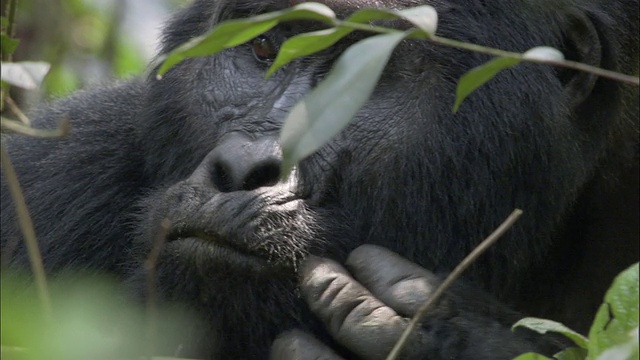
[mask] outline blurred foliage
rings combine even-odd
[[[149,59],[124,26],[124,19],[132,5],[132,0],[18,0],[17,14],[14,37],[21,41],[14,55],[13,61],[43,61],[51,64],[51,71],[46,77],[40,92],[25,92],[18,89],[12,90],[12,97],[20,104],[39,102],[44,97],[60,97],[88,85],[105,82],[115,78],[129,77],[143,72]],[[146,2],[155,8],[172,9],[186,2],[185,0],[155,0]],[[0,8],[4,14],[8,0],[1,0]],[[155,42],[155,38],[147,41]]]
[[[58,276],[50,282],[50,286],[54,309],[52,317],[47,316],[39,302],[33,284],[28,276],[3,271],[2,276],[1,308],[2,312],[1,327],[2,358],[13,360],[45,360],[127,359],[140,358],[148,352],[170,356],[180,355],[180,344],[188,341],[189,329],[195,320],[186,311],[175,308],[159,307],[154,315],[144,308],[143,304],[135,305],[124,301],[124,295],[116,280],[103,275],[81,275],[69,273]]]

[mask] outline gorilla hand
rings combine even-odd
[[[363,245],[352,252],[345,263],[349,271],[334,261],[310,256],[301,269],[301,290],[312,311],[325,323],[331,336],[340,344],[357,356],[366,359],[384,359],[388,354],[418,309],[433,293],[441,281],[438,276],[388,250],[373,245]],[[524,348],[539,352],[546,352],[540,337],[526,330],[511,331],[510,327],[520,316],[476,289],[456,284],[426,316],[420,327],[413,332],[401,355],[403,359],[425,358],[434,359],[510,359],[522,353]],[[272,359],[339,359],[338,355],[309,334],[295,330],[283,334],[274,342],[271,353]],[[551,353],[558,349],[551,339],[541,339],[550,346]]]

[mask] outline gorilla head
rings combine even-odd
[[[406,41],[397,48],[371,99],[346,130],[315,154],[302,162],[286,183],[279,182],[280,151],[276,140],[285,115],[298,100],[323,78],[340,52],[356,39],[348,39],[329,51],[300,60],[265,81],[265,72],[279,45],[288,37],[307,30],[316,24],[288,23],[251,42],[215,56],[190,59],[175,67],[159,82],[150,77],[142,130],[146,177],[169,187],[146,200],[148,218],[141,223],[147,251],[158,221],[167,217],[172,223],[159,267],[162,292],[168,299],[184,301],[204,315],[210,334],[206,342],[213,353],[259,354],[277,333],[292,326],[316,326],[297,301],[293,277],[298,261],[310,252],[343,260],[347,252],[362,243],[382,244],[434,271],[451,269],[516,206],[525,210],[526,216],[494,250],[477,264],[470,277],[505,301],[515,299],[519,283],[547,256],[581,190],[599,172],[608,152],[622,153],[632,148],[612,148],[612,140],[624,125],[631,134],[635,125],[624,116],[623,86],[590,75],[527,64],[501,74],[466,101],[457,115],[451,112],[456,82],[464,72],[488,60],[485,56],[434,46],[426,42]],[[637,55],[637,44],[631,49],[623,31],[614,32],[623,3],[603,14],[596,3],[475,2],[460,4],[445,1],[434,3],[440,15],[439,35],[520,52],[542,44],[558,47],[574,60],[627,72],[637,72],[637,63],[623,61]],[[165,52],[225,19],[281,8],[283,2],[226,2],[196,1],[169,24],[162,48]],[[345,15],[364,4],[335,2],[337,12]],[[397,2],[398,7],[416,4]]]
[[[299,164],[287,181],[280,181],[281,152],[277,138],[290,108],[324,78],[338,55],[350,44],[371,34],[357,33],[324,52],[294,62],[267,79],[263,76],[281,43],[292,35],[318,28],[319,24],[291,21],[250,42],[217,55],[185,60],[157,81],[153,70],[147,80],[100,90],[94,102],[82,94],[51,114],[66,113],[84,123],[64,144],[78,152],[59,161],[83,174],[88,191],[102,194],[90,201],[80,185],[61,190],[66,198],[31,199],[41,223],[66,212],[65,207],[46,208],[51,202],[91,201],[91,206],[76,208],[64,221],[75,226],[40,227],[54,239],[43,245],[45,261],[60,266],[85,262],[88,267],[134,270],[129,284],[144,292],[144,273],[129,256],[130,245],[141,264],[161,232],[158,225],[166,218],[171,222],[157,267],[159,297],[188,306],[200,319],[185,347],[212,358],[261,358],[278,332],[294,327],[309,329],[323,338],[324,330],[297,295],[295,274],[300,261],[309,253],[344,260],[349,251],[364,243],[384,245],[436,273],[450,270],[516,207],[526,211],[522,221],[469,271],[468,280],[518,310],[540,315],[552,313],[553,302],[534,298],[585,297],[585,310],[599,304],[605,281],[586,296],[560,290],[582,275],[587,224],[597,217],[591,213],[612,192],[601,179],[622,179],[637,151],[637,90],[590,74],[526,63],[505,71],[470,96],[455,115],[451,110],[458,78],[490,57],[419,41],[405,41],[398,46],[370,99],[340,135]],[[520,52],[542,45],[557,47],[573,60],[625,73],[638,74],[638,1],[418,1],[383,2],[394,9],[430,3],[439,11],[439,36]],[[195,1],[172,19],[164,32],[163,54],[222,21],[287,7],[287,1]],[[37,169],[24,180],[27,193],[45,183],[57,171]],[[345,16],[371,1],[330,1],[337,13]],[[571,313],[557,300],[558,319],[574,325],[585,315],[578,310]],[[100,145],[102,135],[86,135],[86,128],[111,128],[109,145]],[[85,255],[72,241],[81,238],[102,256]],[[616,264],[605,276],[621,271],[623,265]],[[100,166],[86,163],[106,158]],[[11,151],[20,152],[18,141]]]

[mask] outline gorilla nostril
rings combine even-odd
[[[276,160],[270,160],[254,166],[254,167],[243,180],[242,189],[245,190],[252,190],[261,187],[274,185],[279,181],[280,173],[280,162]]]
[[[227,166],[221,162],[215,162],[212,176],[212,180],[217,189],[222,192],[228,192],[233,191],[233,182],[231,172],[228,166]]]

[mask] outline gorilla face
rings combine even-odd
[[[279,182],[280,150],[276,140],[286,114],[324,76],[340,52],[355,40],[349,39],[332,50],[295,63],[268,80],[263,77],[268,64],[260,58],[255,45],[250,43],[212,57],[189,59],[174,69],[161,81],[150,80],[149,123],[145,129],[147,154],[161,154],[147,160],[147,172],[170,187],[162,201],[164,209],[154,212],[154,221],[166,215],[172,223],[169,239],[188,247],[198,244],[224,259],[288,268],[309,251],[328,251],[337,256],[363,242],[385,244],[423,261],[430,267],[450,267],[515,207],[541,209],[536,224],[555,222],[571,199],[570,193],[584,182],[587,169],[571,159],[580,158],[579,134],[571,122],[562,84],[552,69],[529,65],[503,74],[476,96],[472,96],[457,115],[451,112],[456,80],[469,69],[487,60],[483,57],[418,42],[406,42],[398,47],[373,96],[344,132],[317,153],[302,162],[287,182]],[[474,27],[460,33],[460,18],[474,7],[449,4],[440,7],[442,35],[488,43],[493,34],[484,35]],[[224,19],[209,1],[195,3],[179,20],[183,28],[185,15],[195,29]],[[308,30],[309,25],[293,23],[267,33],[264,40],[275,48],[290,36]],[[560,46],[554,32],[545,39],[512,39],[515,34],[503,33],[504,43],[517,40],[516,50],[523,50],[542,43]],[[540,189],[553,193],[547,203],[531,196]],[[512,23],[537,31],[526,19],[512,16]],[[238,16],[228,4],[219,6],[229,17]],[[468,245],[451,246],[452,239],[466,239]],[[165,48],[176,46],[169,30]],[[450,215],[452,206],[458,214]]]
[[[522,275],[544,256],[576,196],[598,166],[614,123],[602,124],[597,132],[587,124],[605,110],[580,112],[575,83],[583,92],[595,88],[595,78],[586,74],[562,73],[553,68],[527,64],[505,71],[468,99],[456,115],[451,112],[457,79],[468,70],[487,61],[488,57],[409,40],[396,49],[372,97],[347,129],[318,152],[301,162],[287,181],[280,181],[280,149],[276,140],[283,121],[292,106],[321,81],[344,48],[368,34],[357,34],[329,50],[293,63],[266,80],[270,49],[276,49],[286,38],[311,29],[318,24],[292,23],[273,29],[262,38],[214,56],[185,60],[159,81],[150,76],[140,132],[146,160],[144,173],[158,189],[144,200],[138,248],[141,259],[149,252],[163,218],[171,222],[158,266],[160,294],[169,301],[181,301],[203,317],[193,345],[209,354],[247,358],[263,354],[276,334],[293,326],[310,329],[323,336],[322,327],[310,316],[296,294],[295,275],[299,261],[309,253],[343,260],[348,252],[362,243],[381,244],[436,272],[450,269],[517,206],[527,215],[474,269],[468,277],[506,301]],[[542,44],[572,50],[578,61],[587,59],[574,44],[581,35],[598,42],[598,33],[572,35],[571,4],[545,4],[505,1],[459,3],[440,1],[434,4],[440,15],[439,35],[515,51],[523,51]],[[174,19],[165,35],[164,52],[226,19],[282,7],[281,2],[215,2],[198,0]],[[600,86],[599,104],[614,104],[618,89],[607,83]],[[347,14],[363,4],[350,2],[335,4],[339,14]],[[605,60],[598,51],[596,65]]]

